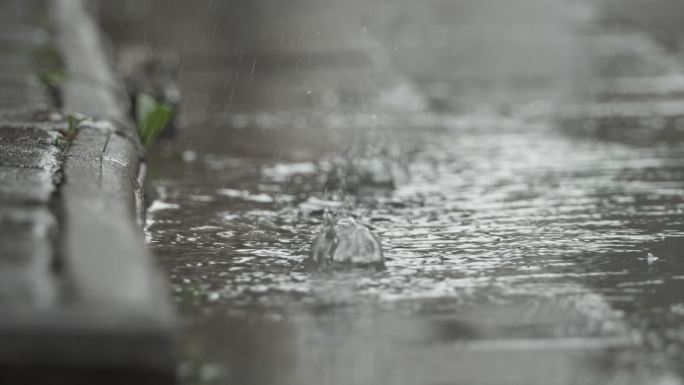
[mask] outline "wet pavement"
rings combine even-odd
[[[684,276],[682,211],[684,203],[684,67],[680,51],[683,38],[675,1],[640,2],[496,1],[261,1],[229,2],[136,1],[102,4],[103,23],[120,50],[131,44],[147,44],[157,51],[172,49],[180,54],[181,119],[177,138],[151,149],[151,170],[160,197],[150,209],[147,231],[148,241],[168,273],[184,326],[184,350],[179,370],[183,384],[681,384],[684,373]],[[327,208],[345,207],[379,236],[385,250],[386,270],[311,272],[301,267]],[[382,173],[393,175],[396,188],[356,181],[342,186],[325,183],[342,157],[371,163],[380,158]]]

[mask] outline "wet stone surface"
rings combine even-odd
[[[682,112],[678,79],[683,74],[681,59],[652,34],[650,23],[611,23],[611,17],[641,20],[640,6],[613,9],[612,1],[570,4],[558,1],[520,0],[509,5],[494,1],[366,2],[296,2],[286,7],[266,0],[247,4],[209,2],[201,7],[180,2],[148,3],[160,13],[146,17],[145,9],[102,4],[105,24],[119,45],[145,41],[152,47],[174,48],[181,56],[182,114],[178,139],[152,150],[151,170],[159,196],[150,209],[146,236],[172,280],[175,301],[184,319],[184,359],[179,369],[184,384],[682,384],[684,290],[683,230],[684,139],[675,123]],[[324,211],[344,209],[379,236],[384,252],[386,270],[308,271],[301,266],[322,223]],[[331,182],[331,166],[346,155],[373,153],[399,167],[395,183],[369,185],[356,171],[335,173],[355,182],[357,189]],[[675,2],[662,0],[660,7],[676,9]]]
[[[54,304],[59,292],[55,270],[55,241],[57,234],[57,219],[51,207],[52,199],[61,180],[60,168],[66,142],[58,130],[63,124],[60,115],[49,111],[3,113],[0,125],[0,250],[2,270],[2,284],[0,288],[0,311],[7,311],[16,307],[34,309]]]
[[[139,171],[141,152],[138,143],[114,130],[116,124],[94,119],[83,120],[76,128],[71,121],[85,106],[65,96],[66,112],[61,112],[59,83],[64,78],[71,82],[82,76],[94,81],[88,70],[110,75],[106,67],[92,59],[104,56],[97,42],[99,38],[85,11],[79,13],[82,2],[55,2],[39,0],[0,0],[0,342],[0,382],[30,384],[132,383],[167,384],[173,379],[172,315],[166,305],[168,298],[148,257],[136,218],[136,200],[140,201]],[[95,92],[79,95],[91,104],[113,108],[112,98],[101,98],[100,94],[112,95],[111,84],[89,87]],[[53,36],[78,27],[81,34],[69,40],[71,46],[53,47]],[[57,54],[85,64],[65,75]],[[69,20],[66,25],[48,17],[48,8]]]
[[[14,309],[37,309],[54,304],[58,292],[54,271],[54,243],[57,221],[49,205],[60,179],[59,170],[65,143],[62,136],[58,131],[62,126],[59,116],[46,108],[50,103],[46,88],[39,80],[39,71],[37,53],[46,42],[47,32],[39,13],[40,1],[5,1],[0,4],[0,106],[0,279],[0,312],[6,314]],[[7,317],[3,316],[0,328],[5,328]]]
[[[43,14],[41,1],[31,0],[18,5],[11,1],[5,1],[0,4],[0,54],[3,58],[1,66],[0,79],[0,102],[3,110],[20,109],[29,106],[36,107],[40,106],[45,107],[49,106],[51,102],[47,91],[39,79],[40,52],[48,45],[48,35]]]

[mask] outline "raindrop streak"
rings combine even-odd
[[[184,55],[185,125],[177,143],[150,150],[150,168],[157,181],[159,199],[151,206],[146,237],[169,274],[188,342],[185,359],[196,362],[197,378],[208,377],[218,383],[411,385],[417,383],[604,383],[616,385],[681,384],[684,271],[684,230],[681,217],[684,140],[655,114],[682,116],[681,85],[669,79],[682,71],[679,59],[645,33],[614,31],[610,23],[573,16],[578,8],[556,0],[468,0],[453,2],[331,1],[286,3],[266,0],[255,2],[221,2],[211,12],[231,28],[221,28],[198,56]],[[324,212],[343,210],[369,230],[344,230],[365,241],[374,233],[382,246],[385,269],[305,269],[310,248],[324,222]],[[204,23],[194,27],[149,35],[198,43]],[[226,107],[225,73],[231,71],[230,103],[237,86],[255,78],[256,58],[262,58],[259,82],[252,82]],[[584,62],[599,66],[588,82],[573,71]],[[165,7],[186,10],[192,2],[165,2]],[[188,12],[178,12],[170,26],[188,22]],[[590,3],[609,9],[611,1]]]

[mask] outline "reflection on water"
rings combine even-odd
[[[153,206],[148,229],[150,241],[171,274],[175,298],[185,313],[192,314],[190,329],[211,330],[208,350],[226,378],[244,378],[237,383],[342,383],[352,371],[358,378],[350,383],[383,383],[390,366],[396,383],[411,383],[400,363],[410,358],[422,362],[424,354],[441,363],[417,378],[451,378],[455,357],[474,351],[497,355],[509,349],[531,352],[550,349],[564,352],[553,358],[580,368],[587,364],[573,351],[622,351],[630,365],[638,364],[637,346],[649,346],[673,358],[679,355],[678,327],[684,315],[678,294],[684,286],[684,264],[677,254],[683,243],[681,185],[677,178],[684,172],[684,152],[672,145],[641,146],[638,151],[628,145],[562,137],[540,118],[493,118],[464,121],[456,128],[444,127],[411,144],[410,181],[391,192],[355,198],[355,214],[378,234],[386,251],[387,270],[310,273],[300,267],[319,226],[323,210],[342,204],[323,192],[316,160],[291,162],[208,154],[164,168],[159,183],[160,202]],[[251,366],[259,362],[275,369],[262,372]],[[648,252],[659,259],[648,261]],[[651,358],[643,366],[656,365]],[[370,357],[357,356],[365,350]],[[458,139],[468,134],[467,143]]]
[[[678,6],[671,0],[651,1],[660,18],[649,20],[641,2],[570,2],[558,0],[474,1],[277,1],[192,2],[151,0],[160,12],[137,25],[139,17],[105,12],[108,25],[123,42],[142,30],[141,40],[180,51],[182,65],[183,115],[177,143],[153,149],[151,167],[159,194],[150,211],[147,237],[170,276],[185,332],[182,378],[185,384],[524,384],[680,384],[684,354],[684,259],[684,195],[683,86],[680,60],[673,52]],[[302,265],[325,211],[343,207],[372,230],[384,244],[386,270],[308,272]],[[361,178],[344,156],[376,170]]]

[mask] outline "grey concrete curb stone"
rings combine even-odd
[[[63,179],[59,194],[59,248],[57,257],[61,279],[59,306],[0,312],[0,383],[27,384],[39,383],[62,384],[166,384],[174,382],[175,364],[173,311],[162,279],[145,247],[140,226],[144,215],[142,182],[145,170],[142,149],[126,110],[122,91],[102,47],[99,31],[81,0],[55,0],[49,2],[59,50],[66,65],[67,79],[62,89],[65,110],[88,117],[82,124],[65,155],[62,169]],[[52,192],[37,192],[42,200]],[[43,178],[37,170],[36,178]]]
[[[62,187],[65,232],[63,256],[66,272],[71,276],[73,300],[88,311],[81,316],[110,326],[90,337],[97,343],[92,347],[111,345],[115,347],[112,351],[99,352],[97,363],[118,366],[132,371],[158,377],[158,383],[170,382],[175,370],[173,352],[173,317],[167,293],[147,251],[138,226],[143,220],[143,189],[139,182],[144,179],[143,172],[142,151],[133,125],[124,106],[126,99],[106,57],[98,29],[81,0],[59,0],[53,2],[59,50],[66,65],[67,80],[62,88],[64,108],[94,118],[81,126],[67,153],[63,168],[65,181]],[[138,380],[132,375],[127,383]],[[90,349],[81,349],[85,355]],[[105,339],[93,338],[97,334]]]
[[[91,16],[86,11],[82,0],[53,0],[52,5],[52,13],[57,34],[58,49],[65,64],[68,75],[66,84],[62,89],[65,109],[78,112],[84,115],[112,121],[125,124],[132,131],[125,106],[123,89],[112,70],[107,57],[103,49],[102,38]]]

